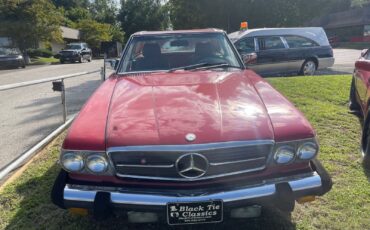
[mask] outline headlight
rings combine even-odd
[[[286,145],[288,146],[283,146],[279,147],[275,153],[274,158],[275,162],[278,164],[287,164],[293,161],[295,157],[295,150],[293,147]]]
[[[304,143],[299,147],[297,152],[298,158],[303,160],[307,160],[311,159],[315,157],[318,151],[318,148],[316,144],[312,142],[307,142],[305,143]]]
[[[17,58],[18,59],[23,59],[23,56],[22,55],[18,55]]]
[[[70,152],[63,155],[61,161],[62,164],[65,169],[72,172],[77,172],[82,170],[84,166],[84,163],[83,158],[81,155],[74,153]]]
[[[104,156],[98,155],[91,155],[87,157],[87,167],[91,172],[96,173],[102,173],[106,171],[108,167],[108,163]]]

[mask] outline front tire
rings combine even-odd
[[[314,75],[316,70],[317,70],[317,65],[315,61],[311,59],[307,60],[306,60],[303,64],[300,71],[300,75],[306,76],[310,76]]]
[[[349,109],[352,111],[356,111],[356,112],[360,111],[360,105],[357,100],[356,97],[356,91],[354,83],[354,78],[352,78],[351,86],[350,90],[349,101]]]
[[[79,56],[78,62],[81,63],[82,63],[82,56]]]

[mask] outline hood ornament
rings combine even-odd
[[[185,138],[188,142],[192,142],[196,140],[196,135],[193,133],[188,133],[185,137]]]

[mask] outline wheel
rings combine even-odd
[[[317,66],[316,62],[310,59],[311,60],[306,60],[303,64],[301,68],[300,74],[304,76],[310,76],[314,75],[315,72],[317,68]]]
[[[354,83],[354,78],[352,78],[351,86],[350,90],[349,101],[349,109],[352,111],[360,111],[361,107],[360,109],[360,104],[358,102],[356,98],[356,91]]]
[[[60,63],[63,64],[66,62],[64,60],[60,60]]]
[[[364,134],[363,143],[363,152],[365,156],[370,156],[370,127],[367,126],[369,126],[369,122],[365,122],[364,125],[363,136]]]
[[[82,56],[79,56],[78,62],[81,63],[82,63]]]
[[[92,56],[90,55],[88,59],[88,62],[91,62],[92,60]]]

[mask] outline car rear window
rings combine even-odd
[[[298,36],[284,36],[285,40],[286,40],[289,47],[290,48],[299,48],[314,47],[319,45],[310,39]]]
[[[262,37],[258,38],[259,45],[259,49],[262,50],[269,50],[280,49],[284,49],[285,47],[283,42],[280,37],[276,36],[271,36],[273,37]]]

